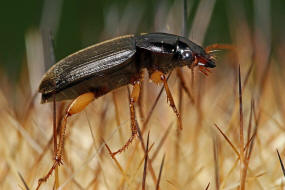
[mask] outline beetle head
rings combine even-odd
[[[179,40],[176,50],[179,55],[179,60],[186,63],[185,64],[190,68],[194,68],[192,67],[198,66],[201,72],[207,75],[207,72],[209,72],[209,69],[207,68],[213,68],[216,66],[214,57],[208,53],[201,47],[193,42],[185,38],[183,38]]]
[[[194,57],[195,59],[193,64],[195,64],[192,66],[200,66],[208,68],[212,68],[216,67],[214,59],[214,57],[209,54],[205,52],[205,50],[201,48],[201,51],[194,53]]]

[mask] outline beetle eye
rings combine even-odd
[[[187,50],[181,50],[180,54],[181,52],[181,58],[182,60],[186,60],[193,59],[192,52],[193,51]]]

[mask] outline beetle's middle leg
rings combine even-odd
[[[117,154],[123,152],[132,142],[136,136],[138,131],[137,130],[135,115],[135,111],[134,104],[138,101],[141,89],[141,87],[143,79],[143,72],[141,72],[139,78],[132,83],[133,87],[130,98],[130,110],[131,128],[131,136],[122,148],[121,148],[115,152],[111,153],[112,158],[113,157]]]
[[[163,83],[165,91],[166,91],[167,99],[169,101],[170,105],[172,108],[177,117],[178,121],[178,125],[179,129],[182,129],[182,122],[180,114],[177,109],[175,105],[174,100],[171,93],[167,83],[167,79],[165,75],[161,72],[159,71],[155,71],[151,73],[150,78],[153,82],[158,84]]]
[[[59,141],[57,145],[57,150],[55,158],[53,165],[48,172],[43,178],[39,179],[38,183],[38,187],[35,189],[39,189],[40,185],[48,179],[57,166],[61,165],[62,163],[62,156],[64,148],[64,144],[66,127],[67,119],[71,116],[82,111],[85,107],[95,99],[95,95],[93,92],[89,92],[79,96],[74,100],[72,102],[67,108],[65,112],[65,115],[62,121],[59,137]]]

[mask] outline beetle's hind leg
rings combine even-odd
[[[72,102],[67,108],[65,112],[65,115],[62,121],[61,126],[59,137],[59,141],[57,145],[57,150],[53,165],[52,166],[48,172],[44,177],[39,179],[37,188],[35,189],[39,189],[40,185],[48,179],[56,168],[62,164],[63,164],[62,159],[63,152],[64,148],[64,144],[66,127],[67,119],[71,116],[82,111],[85,107],[95,99],[95,94],[91,92],[89,92],[79,96],[74,100]]]
[[[163,83],[165,91],[166,91],[167,99],[169,101],[170,105],[177,117],[178,123],[178,128],[181,129],[182,129],[182,122],[180,114],[177,109],[175,105],[174,100],[171,93],[167,83],[167,79],[165,75],[161,72],[159,71],[155,71],[151,73],[150,77],[153,82],[158,84]]]
[[[131,136],[128,140],[123,147],[116,151],[110,154],[113,158],[116,154],[123,152],[132,142],[136,136],[137,134],[137,129],[135,115],[135,111],[134,104],[138,101],[140,93],[142,83],[143,79],[143,73],[141,71],[140,75],[140,78],[136,80],[132,83],[133,87],[130,98],[130,110],[131,128]]]

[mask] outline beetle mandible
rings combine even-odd
[[[215,61],[208,51],[206,52],[203,48],[184,37],[166,33],[147,33],[149,34],[131,35],[122,36],[93,45],[68,56],[60,61],[50,68],[46,74],[44,75],[39,87],[39,92],[42,93],[42,103],[51,102],[54,96],[56,101],[74,99],[71,104],[67,107],[65,115],[63,119],[63,124],[57,147],[57,154],[54,165],[60,165],[62,157],[65,130],[68,117],[80,112],[91,102],[95,99],[106,94],[111,91],[130,83],[133,87],[130,98],[131,128],[131,136],[123,147],[112,154],[113,156],[127,148],[127,147],[137,135],[134,106],[139,97],[141,85],[143,78],[143,70],[146,69],[149,74],[149,78],[154,82],[158,84],[163,84],[169,101],[172,108],[178,118],[178,125],[181,126],[181,120],[180,115],[177,110],[166,80],[166,74],[176,67],[180,67],[187,66],[191,68],[199,66],[200,70],[206,74],[209,68],[215,67]]]

